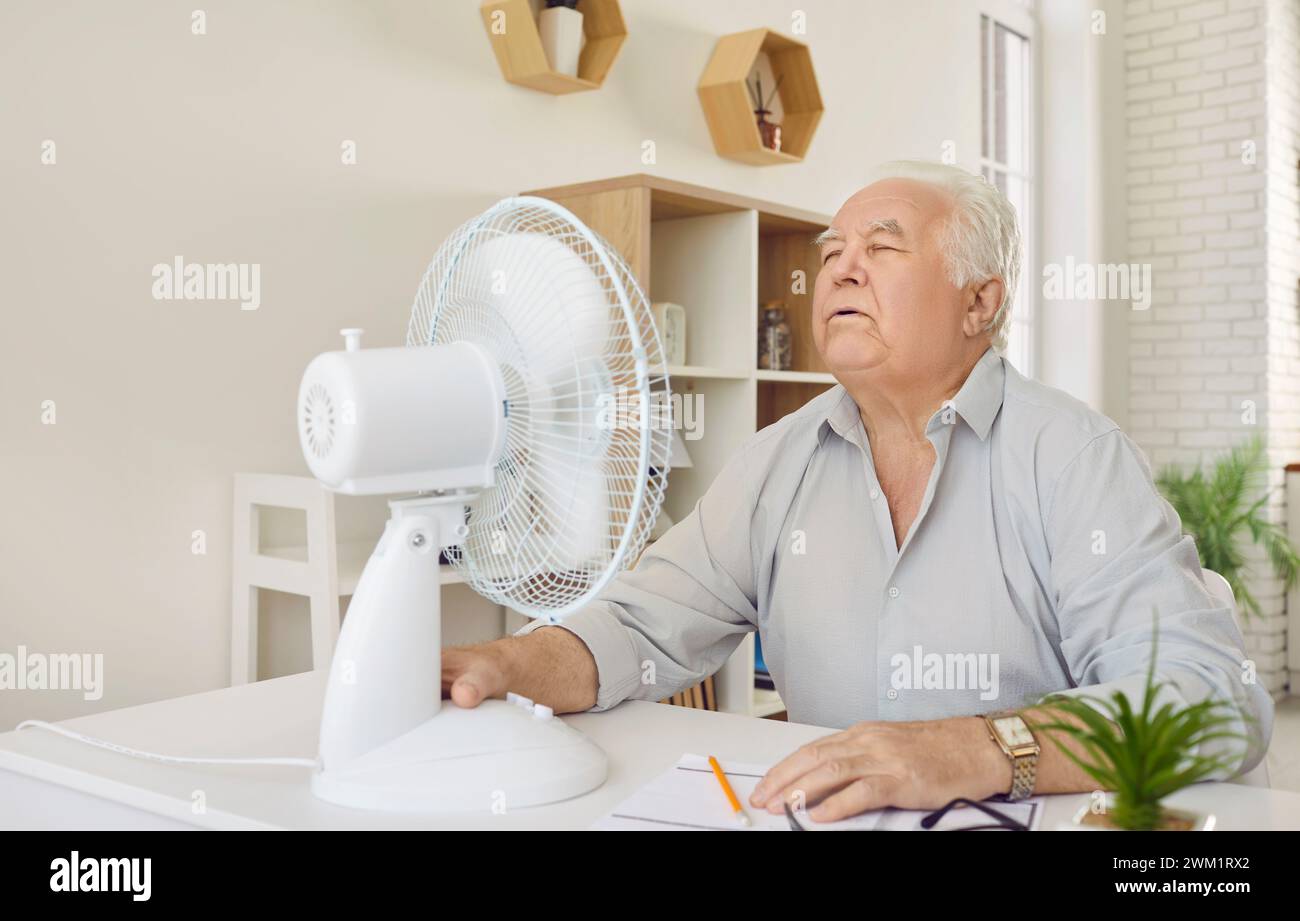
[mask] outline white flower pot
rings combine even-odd
[[[539,16],[539,31],[543,48],[552,69],[560,74],[577,77],[580,54],[584,43],[583,24],[583,14],[576,10],[561,6],[543,9]]]
[[[1104,801],[1104,809],[1100,812],[1095,811],[1091,801],[1087,803],[1075,814],[1070,822],[1058,823],[1057,830],[1080,831],[1120,831],[1124,830],[1105,822],[1104,817],[1113,806],[1114,794],[1106,794]],[[1166,817],[1183,822],[1186,826],[1176,830],[1199,831],[1210,831],[1215,828],[1216,820],[1215,814],[1175,808],[1166,808],[1164,812]]]

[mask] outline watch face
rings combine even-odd
[[[1000,737],[1011,748],[1033,744],[1035,740],[1022,719],[1017,716],[1009,716],[992,720]]]

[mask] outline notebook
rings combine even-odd
[[[752,828],[746,829],[735,818],[705,756],[685,753],[675,766],[635,793],[591,827],[596,830],[697,830],[701,831],[790,830],[787,817],[748,807],[748,797],[769,767],[759,764],[720,760],[726,776],[753,823]],[[884,809],[829,823],[815,823],[805,812],[796,815],[806,830],[921,830],[920,821],[929,811]],[[998,811],[1036,830],[1042,814],[1041,799],[1034,798],[1020,802],[996,804]],[[935,829],[952,830],[962,827],[988,824],[989,818],[981,812],[971,809],[952,809]]]

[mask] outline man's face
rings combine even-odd
[[[965,308],[963,291],[950,284],[938,237],[953,204],[946,193],[915,180],[889,179],[872,184],[849,197],[830,224],[835,237],[821,245],[822,267],[815,284],[813,303],[813,333],[817,349],[832,373],[851,373],[879,369],[892,376],[913,377],[951,361],[964,347],[963,322]]]

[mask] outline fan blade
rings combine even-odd
[[[464,275],[482,289],[478,294],[503,319],[528,361],[528,368],[538,379],[545,380],[572,370],[575,361],[602,355],[609,344],[613,317],[609,297],[587,259],[559,241],[536,233],[509,233],[483,240],[467,258]]]
[[[610,527],[609,499],[604,474],[600,469],[570,461],[566,463],[553,463],[553,458],[543,455],[536,460],[540,468],[537,479],[549,487],[539,497],[543,509],[545,526],[549,532],[549,565],[553,571],[582,570],[598,564],[606,556]]]

